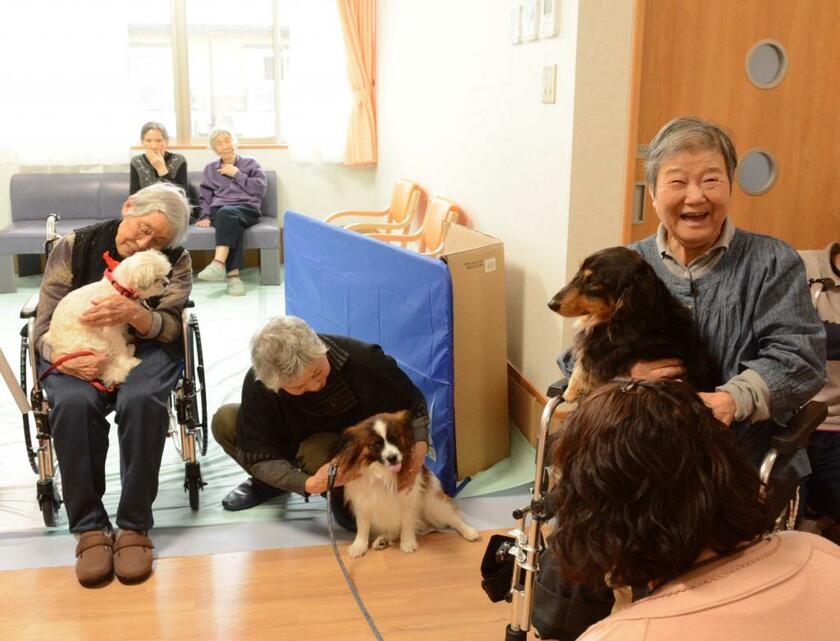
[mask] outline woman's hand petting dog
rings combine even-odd
[[[630,378],[643,380],[664,379],[680,379],[685,373],[685,368],[683,363],[680,359],[674,358],[667,358],[653,361],[637,361],[631,368],[629,374]]]
[[[146,334],[151,327],[151,313],[136,301],[120,295],[114,295],[103,298],[91,300],[91,306],[81,315],[80,319],[83,323],[95,326],[111,326],[127,323],[136,329],[141,334]]]
[[[330,461],[319,468],[316,473],[308,478],[305,483],[305,491],[310,494],[319,494],[327,491],[327,485],[329,469],[333,461]],[[349,470],[339,467],[333,487],[339,487],[356,478],[359,473],[355,470]]]
[[[632,366],[629,374],[631,378],[644,380],[659,379],[665,378],[670,379],[679,379],[686,373],[683,364],[679,359],[670,358],[653,361],[638,361]],[[697,394],[719,421],[729,426],[734,419],[736,407],[733,397],[728,392],[715,392],[707,393],[701,392]]]
[[[107,352],[95,352],[91,355],[87,356],[77,356],[59,365],[56,369],[63,374],[70,375],[88,381],[99,379],[108,361],[109,356]],[[58,361],[62,354],[52,354],[53,361]]]
[[[428,449],[428,444],[423,441],[415,442],[412,452],[410,469],[408,474],[401,478],[397,490],[402,491],[411,488],[418,474],[423,467]]]
[[[728,392],[701,393],[697,394],[707,407],[712,410],[713,414],[719,421],[728,426],[731,424],[734,419],[736,407],[734,399]]]

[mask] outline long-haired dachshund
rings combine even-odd
[[[548,304],[549,308],[564,317],[581,317],[573,348],[576,362],[563,399],[571,403],[593,389],[617,376],[627,376],[634,363],[669,358],[681,359],[686,369],[685,380],[701,391],[713,390],[715,381],[710,359],[698,338],[690,310],[672,295],[647,262],[636,252],[624,247],[615,247],[602,250],[587,257],[571,282],[557,293]]]

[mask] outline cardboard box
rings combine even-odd
[[[453,296],[454,366],[456,469],[457,479],[462,480],[509,456],[505,272],[503,243],[498,239],[456,224],[451,226],[440,259],[446,262],[451,275]]]

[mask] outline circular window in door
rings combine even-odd
[[[770,39],[764,39],[755,43],[746,55],[746,74],[753,85],[761,89],[769,89],[781,84],[786,74],[788,66],[788,58],[784,47],[780,42]]]
[[[766,149],[754,148],[744,154],[738,168],[738,182],[741,189],[748,195],[757,196],[766,193],[775,185],[778,175],[778,165],[774,156]]]

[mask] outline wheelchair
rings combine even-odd
[[[190,509],[199,510],[199,495],[206,484],[202,478],[198,457],[206,455],[208,444],[208,425],[204,365],[198,320],[193,312],[194,303],[190,298],[182,312],[182,372],[170,396],[168,437],[171,438],[185,465],[184,491],[188,493]],[[29,396],[34,422],[34,442],[28,413],[23,414],[23,427],[25,444],[31,468],[38,477],[36,484],[38,504],[46,526],[55,528],[62,500],[56,476],[59,467],[53,447],[47,393],[40,383],[37,371],[38,354],[33,339],[38,295],[34,294],[21,309],[20,317],[26,321],[20,332],[20,387],[27,394],[30,374],[32,386]],[[59,237],[55,230],[55,224],[59,217],[51,213],[47,219],[47,238],[44,251],[47,256]]]
[[[510,618],[505,633],[504,641],[526,641],[530,631],[553,633],[548,617],[540,617],[535,610],[535,600],[540,590],[546,590],[539,583],[540,561],[547,546],[542,526],[550,521],[555,511],[549,503],[548,488],[549,470],[546,464],[547,449],[551,442],[549,427],[565,392],[566,380],[550,385],[547,392],[548,400],[541,417],[536,446],[536,469],[531,501],[528,505],[513,512],[515,526],[508,536],[494,535],[489,542],[481,564],[482,586],[492,602],[505,601],[511,604]],[[764,488],[768,487],[773,471],[789,460],[798,450],[806,448],[811,435],[827,416],[827,404],[817,401],[810,401],[799,409],[780,432],[772,437],[769,448],[760,465],[759,475]],[[570,585],[572,589],[558,608],[562,613],[563,629],[568,638],[576,637],[590,625],[610,615],[612,603],[597,597],[588,603],[590,595]],[[772,514],[776,514],[774,530],[795,529],[799,513],[799,484],[790,493],[776,497],[772,504]]]

